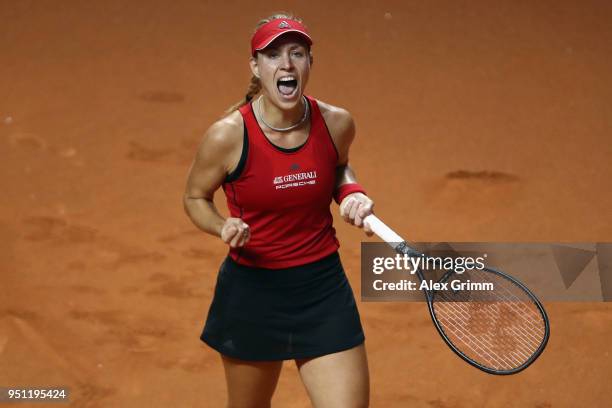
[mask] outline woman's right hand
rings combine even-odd
[[[223,226],[221,230],[221,239],[226,243],[230,245],[230,247],[235,248],[244,246],[249,241],[250,237],[250,228],[242,219],[238,218],[233,218],[231,217],[226,219]]]

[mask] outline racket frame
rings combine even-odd
[[[523,290],[538,309],[544,321],[544,335],[542,341],[536,350],[524,363],[517,367],[507,370],[497,370],[483,365],[473,360],[460,350],[449,338],[435,316],[433,305],[435,301],[435,296],[438,291],[434,290],[423,289],[432,321],[438,332],[444,341],[452,351],[469,364],[487,373],[497,375],[508,375],[515,374],[523,370],[529,366],[540,356],[547,344],[550,336],[550,325],[548,316],[543,306],[539,300],[530,289],[517,279],[501,271],[486,266],[483,270],[496,274],[510,281]],[[397,253],[411,257],[427,257],[426,255],[409,246],[406,241],[394,232],[374,215],[369,215],[364,220],[372,228],[373,232],[390,245]],[[452,274],[457,273],[451,270],[445,273],[437,282],[446,282]],[[421,282],[425,280],[423,273],[420,268],[415,272]]]

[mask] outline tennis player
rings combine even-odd
[[[214,294],[201,339],[221,354],[227,383],[229,407],[269,407],[284,360],[294,360],[314,407],[367,407],[369,402],[369,376],[362,326],[352,291],[340,261],[330,205],[332,198],[339,203],[343,220],[363,229],[363,218],[372,212],[373,205],[348,165],[349,149],[355,135],[354,121],[346,110],[324,103],[304,94],[312,66],[311,36],[300,20],[287,14],[277,14],[260,21],[252,37],[250,66],[253,76],[245,97],[207,131],[190,170],[184,200],[187,214],[201,230],[220,237],[229,247],[229,254],[220,268]],[[213,194],[222,186],[231,217],[224,219],[213,204]]]

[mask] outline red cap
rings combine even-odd
[[[282,35],[293,32],[300,34],[309,45],[312,45],[312,40],[305,26],[296,20],[280,18],[282,19],[274,19],[260,27],[254,34],[251,41],[251,50],[252,56],[255,56],[257,52],[266,48],[273,41]]]

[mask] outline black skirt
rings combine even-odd
[[[310,264],[282,269],[253,268],[238,264],[230,257],[226,258],[219,271],[213,299],[202,335],[201,340],[224,355],[244,360],[263,361],[316,357],[352,348],[364,342],[364,335],[354,297],[337,252]]]

